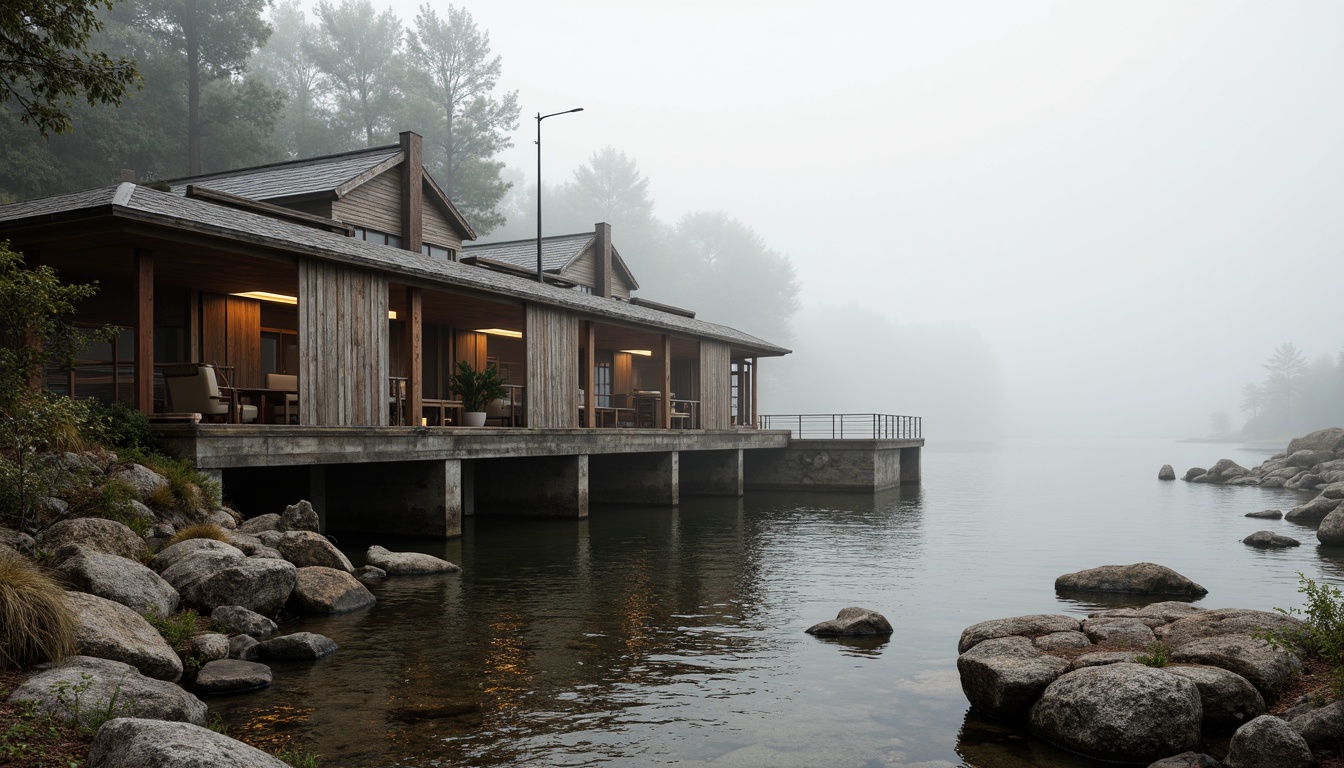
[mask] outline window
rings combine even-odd
[[[573,286],[573,290],[586,294],[591,294],[592,290],[590,286],[580,284]]]
[[[352,237],[374,243],[392,246],[397,248],[401,247],[402,241],[400,236],[361,227],[353,227]]]
[[[611,401],[613,381],[612,374],[612,364],[608,362],[600,362],[595,366],[594,375],[594,398],[597,407],[611,407]]]
[[[456,252],[452,249],[428,243],[422,243],[421,251],[423,255],[433,258],[441,259],[449,261],[456,261]]]

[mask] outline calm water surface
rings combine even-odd
[[[754,494],[740,500],[692,499],[672,508],[595,507],[588,521],[476,518],[454,542],[379,540],[384,546],[430,552],[463,565],[460,576],[393,579],[374,587],[378,606],[352,616],[289,621],[282,629],[328,634],[341,645],[338,654],[315,664],[275,665],[275,684],[265,692],[209,700],[239,738],[264,746],[288,740],[320,754],[326,766],[662,765],[769,766],[1095,766],[1021,733],[968,715],[955,668],[956,641],[964,626],[987,619],[1039,611],[1083,615],[1099,606],[1055,595],[1052,582],[1059,574],[1099,565],[1151,561],[1170,566],[1210,589],[1201,606],[1270,609],[1298,604],[1296,573],[1344,582],[1344,551],[1319,548],[1311,527],[1242,517],[1248,511],[1289,508],[1307,497],[1285,491],[1158,482],[1159,465],[1207,466],[1223,455],[1252,466],[1273,451],[1155,441],[1018,441],[987,445],[932,445],[925,451],[923,485],[875,495]],[[891,620],[896,633],[884,643],[819,641],[802,631],[851,604],[877,609]],[[1305,542],[1293,551],[1259,551],[1239,542],[1261,528],[1283,532]],[[370,541],[339,537],[357,565]]]

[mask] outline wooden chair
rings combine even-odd
[[[277,405],[272,408],[271,418],[274,422],[286,424],[298,424],[298,375],[270,373],[266,375],[266,389],[284,390],[294,394],[286,394],[282,405]]]
[[[513,415],[513,408],[504,398],[499,398],[488,403],[486,407],[486,423],[488,424],[493,420],[497,420],[500,426],[508,426],[512,425]]]
[[[232,416],[233,400],[223,395],[218,383],[214,366],[203,364],[186,364],[165,367],[162,372],[171,406],[175,412],[190,412],[199,413],[206,419],[222,415],[228,422]],[[237,415],[240,422],[247,423],[254,422],[258,414],[257,406],[240,405]]]

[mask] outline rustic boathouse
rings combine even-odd
[[[764,486],[799,485],[788,431],[757,429],[758,361],[789,350],[682,310],[631,296],[640,287],[612,242],[611,228],[543,240],[543,283],[535,280],[536,241],[463,246],[477,234],[421,165],[420,137],[407,131],[400,144],[171,181],[165,189],[132,183],[0,206],[0,234],[30,262],[53,266],[67,281],[99,281],[100,293],[81,307],[79,321],[123,328],[115,343],[97,346],[74,369],[49,372],[47,387],[76,396],[123,401],[156,418],[171,447],[222,479],[228,496],[253,513],[300,494],[314,499],[332,527],[443,536],[460,534],[462,514],[497,512],[584,516],[590,500],[676,504],[681,492],[741,494],[756,463]],[[918,435],[905,429],[900,440],[876,441],[889,453],[831,465],[817,486],[871,490],[918,478]],[[447,378],[458,361],[499,368],[510,395],[490,408],[491,430],[465,428]]]

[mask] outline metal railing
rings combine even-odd
[[[760,429],[789,430],[794,439],[918,439],[922,437],[922,417],[881,414],[776,414],[759,416]]]

